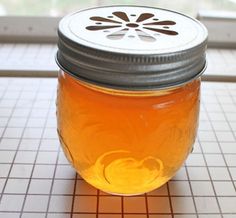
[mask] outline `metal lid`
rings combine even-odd
[[[201,75],[205,67],[206,61],[205,53],[208,33],[205,27],[198,21],[192,18],[176,12],[163,9],[137,6],[110,6],[89,9],[77,12],[64,17],[60,22],[58,31],[59,37],[57,58],[57,62],[61,69],[77,77],[82,80],[98,85],[111,88],[130,90],[142,90],[159,89],[176,86],[186,83]]]

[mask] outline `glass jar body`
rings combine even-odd
[[[60,70],[59,75],[59,80],[57,102],[57,110],[58,132],[63,150],[67,158],[76,170],[88,183],[101,190],[110,193],[122,195],[136,195],[151,191],[165,184],[180,168],[191,151],[195,140],[198,124],[200,97],[200,79],[197,79],[177,88],[164,90],[156,90],[145,92],[124,92],[117,90],[106,89],[83,82]]]

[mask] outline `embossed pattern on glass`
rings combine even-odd
[[[199,101],[200,81],[196,80],[182,87],[171,90],[155,91],[145,95],[138,94],[128,95],[119,95],[119,91],[104,90],[101,88],[83,84],[69,75],[61,72],[59,78],[58,101],[57,99],[58,130],[64,151],[68,159],[74,167],[86,181],[105,192],[130,195],[147,192],[159,187],[168,181],[174,175],[184,162],[192,148],[195,139],[199,109]]]

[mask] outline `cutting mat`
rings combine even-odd
[[[60,148],[56,132],[55,106],[56,88],[57,83],[56,79],[23,78],[0,78],[0,218],[42,218],[46,217],[51,218],[167,218],[173,217],[178,218],[236,218],[236,83],[202,83],[202,102],[199,131],[194,150],[184,165],[170,182],[159,189],[144,195],[132,197],[126,197],[112,196],[95,189],[82,180],[66,160]]]

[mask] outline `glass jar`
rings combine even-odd
[[[184,162],[191,151],[195,140],[198,124],[200,93],[200,77],[205,68],[206,62],[205,54],[207,38],[207,32],[204,26],[194,19],[172,11],[154,8],[133,6],[111,6],[84,10],[67,16],[60,23],[57,62],[60,67],[57,104],[58,133],[65,155],[76,170],[88,183],[105,192],[122,195],[133,195],[145,193],[161,186],[174,176]]]

